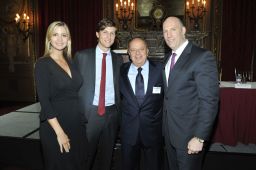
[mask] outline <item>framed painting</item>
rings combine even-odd
[[[152,19],[150,15],[150,13],[153,7],[153,1],[155,0],[137,0],[136,4],[136,8],[135,23],[135,27],[139,29],[146,29],[150,27],[151,24],[152,26]]]

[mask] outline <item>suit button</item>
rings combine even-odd
[[[168,100],[168,97],[165,97],[165,100]]]

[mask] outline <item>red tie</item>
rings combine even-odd
[[[105,114],[105,92],[106,76],[106,59],[107,53],[103,53],[102,64],[101,76],[100,89],[99,101],[98,106],[98,114],[101,116]]]

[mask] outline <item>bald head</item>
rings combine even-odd
[[[128,48],[128,52],[132,61],[132,62],[135,66],[140,67],[144,65],[147,59],[148,53],[149,52],[146,41],[144,39],[140,38],[133,38],[129,43]]]
[[[163,26],[166,22],[166,24],[172,22],[170,23],[174,23],[174,22],[182,27],[184,27],[184,24],[183,23],[179,18],[175,17],[168,17],[168,19],[167,17],[163,23]]]
[[[131,38],[133,39],[129,40],[128,45],[128,50],[130,47],[130,43],[131,45],[134,41],[137,42],[143,43],[147,48],[147,44],[146,41],[142,38],[138,37],[134,37],[136,38]]]
[[[163,23],[163,33],[166,44],[173,50],[175,51],[176,50],[186,41],[185,37],[186,29],[182,22],[179,18],[175,17],[168,17]]]

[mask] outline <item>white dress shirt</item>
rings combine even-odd
[[[128,73],[128,77],[134,93],[135,95],[135,89],[136,77],[138,73],[138,67],[133,64],[134,63],[131,63]],[[143,66],[141,66],[142,70],[141,73],[143,77],[144,83],[144,94],[146,94],[148,84],[149,70],[149,63],[147,59]]]
[[[115,104],[115,95],[114,86],[113,73],[112,58],[110,50],[106,52],[103,52],[97,45],[96,50],[96,65],[95,76],[96,74],[95,81],[95,88],[93,104],[94,105],[98,106],[99,101],[100,85],[101,77],[102,63],[103,53],[107,53],[106,60],[106,74],[105,99],[105,106],[110,106],[114,104]]]
[[[168,86],[168,81],[169,77],[170,69],[172,54],[175,53],[176,53],[175,62],[176,63],[183,51],[187,45],[188,44],[188,40],[186,40],[176,51],[172,51],[171,57],[169,59],[165,66],[165,72],[167,83]]]

